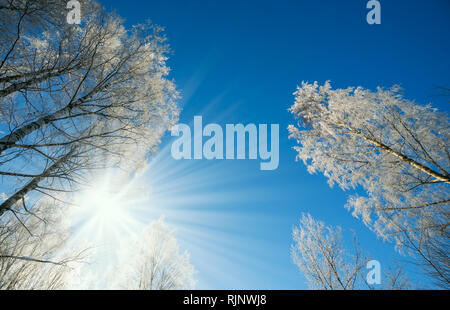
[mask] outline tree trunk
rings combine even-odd
[[[38,120],[31,123],[20,128],[16,130],[10,134],[0,139],[0,155],[6,150],[13,148],[15,144],[28,135],[50,123],[58,119],[67,115],[72,109],[86,101],[99,92],[99,89],[93,89],[90,93],[83,97],[78,99],[76,102],[69,104],[65,107],[49,115],[43,117]]]
[[[352,127],[346,126],[349,129],[356,134],[360,136],[364,139],[370,143],[391,154],[399,158],[406,163],[436,179],[437,180],[445,183],[450,184],[450,175],[444,175],[429,168],[410,158],[409,157],[394,150],[381,142],[366,136],[362,133]]]
[[[62,157],[51,166],[44,171],[40,176],[34,178],[24,186],[24,187],[9,198],[0,205],[0,216],[2,216],[5,212],[9,210],[19,201],[25,198],[26,195],[38,187],[39,183],[46,178],[47,178],[56,170],[61,167],[61,165],[73,155],[74,151],[75,150],[71,150],[70,152]]]
[[[64,70],[60,70],[56,71],[52,70],[48,70],[49,72],[42,71],[46,73],[41,76],[35,77],[26,81],[10,85],[4,89],[0,90],[0,98],[2,98],[10,94],[27,87],[34,84],[40,83],[40,82],[48,80],[50,78],[62,75],[70,72],[77,68],[78,67],[74,67],[72,68],[68,68]],[[4,78],[3,77],[2,82],[8,82],[8,78]]]

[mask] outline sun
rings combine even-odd
[[[82,199],[82,203],[84,207],[91,213],[92,220],[100,222],[104,225],[115,225],[119,222],[127,215],[126,212],[125,203],[121,199],[120,194],[114,193],[105,189],[90,189],[84,193]]]
[[[98,243],[104,243],[119,242],[122,237],[131,235],[136,232],[142,225],[136,212],[137,208],[141,205],[144,199],[145,190],[136,186],[136,181],[132,178],[126,177],[115,172],[109,172],[106,174],[97,178],[89,185],[76,194],[74,201],[74,212],[73,216],[75,224],[74,227],[79,237]]]

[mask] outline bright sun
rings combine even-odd
[[[94,219],[105,223],[106,224],[114,224],[114,222],[118,221],[125,216],[125,208],[123,202],[120,201],[119,195],[112,193],[102,189],[98,190],[93,189],[86,192],[83,198],[83,205],[90,210]]]
[[[140,227],[139,218],[133,211],[142,202],[137,199],[142,196],[143,190],[136,194],[136,181],[124,178],[119,178],[116,174],[110,173],[98,179],[89,186],[77,194],[75,198],[74,218],[76,219],[75,227],[81,238],[88,238],[92,241],[102,242],[106,241],[110,242],[114,238],[116,241],[126,235],[132,234]]]

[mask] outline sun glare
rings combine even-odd
[[[120,199],[119,195],[109,192],[108,190],[102,189],[98,190],[93,189],[86,191],[82,200],[84,207],[88,209],[92,215],[93,219],[107,225],[112,225],[118,222],[126,215],[124,203]]]
[[[127,237],[138,231],[142,225],[139,221],[139,217],[135,212],[138,206],[148,198],[145,194],[145,190],[138,187],[135,179],[111,172],[97,179],[97,180],[76,195],[74,213],[75,223],[74,227],[78,233],[79,237],[83,239],[88,238],[91,242],[104,243],[119,242],[122,238]]]

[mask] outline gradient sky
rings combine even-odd
[[[290,259],[291,231],[303,211],[330,225],[342,225],[347,243],[352,239],[352,230],[356,233],[363,248],[386,268],[394,260],[403,265],[405,258],[395,253],[392,245],[383,243],[343,207],[350,192],[343,193],[339,188],[330,189],[322,175],[308,175],[304,164],[295,162],[294,141],[288,139],[287,126],[294,121],[287,110],[293,103],[295,87],[303,80],[311,82],[331,80],[333,87],[361,86],[371,88],[399,84],[405,89],[405,97],[421,103],[434,102],[439,108],[448,110],[447,99],[435,95],[440,93],[436,86],[450,86],[450,2],[446,0],[413,1],[409,0],[382,1],[382,24],[369,26],[366,22],[366,0],[268,1],[230,0],[226,1],[182,0],[102,0],[103,4],[125,18],[129,25],[150,19],[165,28],[173,52],[170,57],[171,74],[183,96],[180,123],[192,123],[194,115],[202,115],[204,123],[234,124],[239,123],[280,123],[280,165],[277,171],[262,172],[257,161],[176,161],[170,158],[170,135],[164,139],[160,151],[151,165],[147,176],[155,198],[141,217],[142,222],[149,221],[165,214],[167,222],[175,228],[182,249],[190,251],[192,263],[197,267],[198,289],[306,289],[304,279]],[[410,277],[420,278],[412,266]]]

